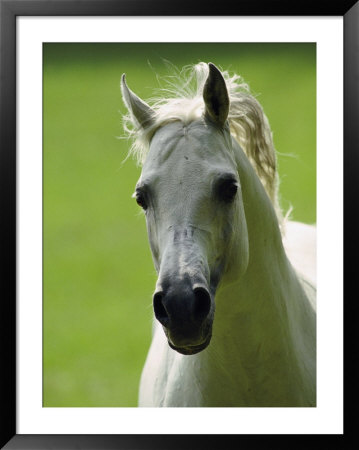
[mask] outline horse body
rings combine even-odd
[[[205,111],[198,117],[185,121],[176,116],[155,129],[149,140],[149,149],[136,190],[137,201],[145,208],[150,245],[158,277],[154,300],[154,310],[157,321],[151,346],[141,378],[139,406],[315,406],[316,370],[314,288],[314,272],[309,263],[302,264],[307,255],[300,254],[309,247],[295,244],[302,235],[306,242],[312,228],[287,222],[288,233],[283,242],[273,191],[259,177],[252,162],[230,130],[227,121],[229,106],[225,83],[218,69],[211,65],[203,93]],[[154,111],[131,92],[124,82],[123,89],[125,102],[144,130],[154,122]],[[260,115],[257,126],[265,127],[265,120]],[[268,137],[262,141],[269,146]],[[288,259],[286,250],[295,267]]]

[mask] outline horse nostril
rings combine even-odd
[[[193,311],[193,318],[197,321],[203,321],[208,315],[210,311],[211,307],[211,299],[209,294],[206,289],[201,287],[194,288],[195,299]]]
[[[166,327],[168,326],[169,322],[169,316],[163,304],[163,294],[162,292],[158,292],[154,294],[153,300],[153,304],[155,316],[160,323]]]

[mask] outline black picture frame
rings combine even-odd
[[[353,284],[357,277],[354,255],[356,251],[358,223],[355,206],[357,202],[355,196],[359,154],[358,150],[359,116],[359,3],[355,0],[344,0],[333,3],[309,0],[294,2],[271,0],[216,2],[206,1],[168,0],[0,0],[0,48],[1,52],[0,105],[0,194],[1,204],[0,235],[2,263],[1,275],[0,330],[1,365],[0,406],[2,411],[0,445],[7,449],[68,449],[72,448],[95,449],[139,449],[242,448],[287,448],[289,443],[296,448],[314,448],[326,441],[326,448],[349,448],[357,416],[347,411],[352,411],[354,381],[357,373],[356,361],[357,349],[353,347],[358,335],[354,324],[357,301]],[[344,233],[344,258],[345,263],[344,282],[346,298],[344,306],[345,333],[344,412],[344,434],[340,435],[140,435],[20,435],[16,433],[16,186],[16,17],[21,16],[205,16],[342,16],[344,20]]]

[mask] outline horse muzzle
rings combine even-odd
[[[209,345],[212,334],[212,328],[214,313],[214,301],[206,286],[196,284],[192,285],[188,278],[176,283],[161,283],[162,286],[167,286],[166,289],[161,288],[156,291],[153,298],[153,304],[155,316],[162,325],[168,340],[169,346],[181,354],[190,355],[198,353],[203,350]]]

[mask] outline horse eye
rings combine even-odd
[[[147,204],[144,195],[141,193],[137,193],[136,192],[135,197],[137,204],[145,210],[147,209]]]
[[[238,189],[238,185],[236,181],[234,180],[228,180],[220,184],[219,189],[219,195],[222,200],[228,203],[234,200],[236,194]]]

